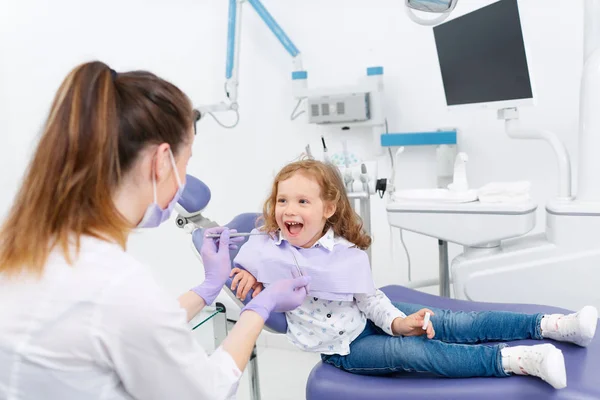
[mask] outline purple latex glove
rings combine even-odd
[[[290,311],[301,305],[307,295],[307,291],[306,287],[310,281],[310,277],[306,276],[291,279],[281,280],[271,284],[262,291],[243,308],[241,312],[252,310],[259,314],[263,319],[266,322],[272,312],[281,312]]]
[[[231,269],[231,262],[229,250],[237,248],[236,244],[244,241],[243,237],[230,238],[230,232],[237,232],[224,227],[214,227],[204,230],[198,230],[193,233],[193,236],[199,235],[218,234],[222,235],[218,239],[193,237],[193,241],[196,243],[198,239],[203,239],[200,251],[205,271],[205,279],[203,283],[198,286],[190,289],[195,293],[202,297],[207,305],[212,304],[220,292],[223,286],[229,277]]]

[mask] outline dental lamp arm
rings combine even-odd
[[[272,32],[292,57],[297,57],[300,53],[294,44],[279,25],[262,4],[260,0],[247,0],[254,9]]]
[[[242,3],[246,1],[254,8],[263,21],[293,58],[294,66],[295,71],[302,70],[302,59],[299,51],[283,30],[262,4],[260,0],[229,0],[228,4],[229,6],[227,45],[226,58],[226,75],[225,92],[230,104],[224,102],[208,105],[203,105],[196,108],[203,116],[207,114],[212,116],[220,125],[226,128],[232,128],[236,126],[239,120],[238,106],[239,66],[241,34],[241,25]],[[223,124],[214,116],[213,112],[224,112],[227,111],[236,111],[237,119],[234,124],[228,126]]]
[[[241,9],[242,0],[229,0],[228,33],[227,40],[226,63],[226,72],[225,93],[228,99],[229,103],[221,102],[213,104],[196,106],[196,108],[200,113],[200,117],[204,118],[207,114],[214,118],[217,123],[226,128],[232,128],[236,126],[239,120],[237,97],[238,97],[239,47],[241,32]],[[215,112],[226,112],[232,110],[236,112],[237,120],[235,123],[229,126],[222,124],[214,115]]]
[[[237,104],[238,89],[239,79],[238,81],[239,71],[239,61],[241,34],[241,23],[242,1],[236,0],[229,0],[229,10],[228,27],[226,69],[226,94],[232,104]]]
[[[558,195],[559,199],[572,199],[571,186],[571,165],[569,156],[566,147],[560,140],[555,133],[546,130],[538,129],[529,129],[520,128],[517,121],[518,115],[511,117],[503,117],[501,112],[513,112],[513,110],[499,110],[499,116],[505,120],[505,127],[506,133],[509,137],[517,139],[540,139],[546,141],[552,148],[556,155],[558,163],[559,180]],[[518,111],[514,110],[515,114]]]
[[[229,110],[237,109],[237,103],[232,103],[228,104],[224,102],[208,105],[202,105],[195,108],[200,112],[201,118],[202,118],[207,114],[218,112],[231,111]]]
[[[228,31],[227,50],[226,73],[228,97],[232,103],[237,104],[237,89],[239,82],[239,63],[241,28],[241,13],[243,0],[229,0],[229,12]],[[282,28],[278,24],[272,16],[259,0],[245,0],[252,6],[259,16],[287,51],[293,58],[295,70],[302,70],[302,61],[300,52]]]

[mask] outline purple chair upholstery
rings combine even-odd
[[[531,377],[516,376],[505,378],[482,378],[452,379],[417,373],[400,373],[384,377],[354,375],[321,362],[315,366],[309,376],[306,391],[306,400],[326,400],[333,399],[356,400],[372,400],[429,399],[450,400],[537,399],[600,399],[600,386],[596,380],[600,378],[600,340],[597,336],[587,348],[581,348],[572,344],[549,341],[562,350],[564,355],[567,369],[567,388],[555,391],[551,386],[537,378]],[[535,305],[480,303],[443,298],[399,286],[387,286],[382,289],[392,301],[406,302],[444,309],[468,311],[500,310],[531,313],[571,312],[557,308]],[[539,341],[516,341],[512,344],[539,344]]]
[[[188,174],[186,176],[186,185],[180,199],[179,198],[178,203],[187,213],[193,214],[204,209],[210,201],[211,197],[211,191],[205,183],[198,179]]]

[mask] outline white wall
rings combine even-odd
[[[0,130],[4,150],[0,159],[0,213],[5,214],[16,191],[56,88],[69,70],[78,63],[99,58],[117,70],[147,69],[179,85],[198,105],[223,100],[227,7],[225,0],[105,0],[101,2],[80,1],[0,0]],[[455,126],[460,130],[460,149],[469,153],[468,175],[472,186],[480,186],[490,181],[526,179],[533,183],[533,198],[540,204],[537,231],[544,229],[543,203],[557,191],[557,167],[550,148],[543,143],[508,140],[493,111],[446,112],[431,28],[415,25],[404,15],[403,0],[306,0],[293,2],[264,0],[265,4],[302,52],[310,86],[348,84],[363,76],[367,66],[383,65],[385,69],[386,107],[391,132],[435,130],[440,127]],[[235,130],[224,130],[211,120],[201,122],[189,171],[210,185],[214,197],[205,214],[223,224],[238,213],[259,210],[275,170],[298,155],[307,143],[319,150],[319,135],[324,132],[333,151],[340,150],[342,134],[307,125],[302,118],[292,122],[288,118],[295,104],[291,95],[291,60],[248,4],[244,5],[239,102],[242,121]],[[553,130],[561,137],[576,162],[579,78],[582,64],[582,1],[546,0],[520,0],[520,7],[537,97],[537,106],[521,110],[522,125]],[[185,234],[170,221],[158,229],[133,236],[129,249],[148,264],[163,285],[175,295],[201,280],[202,272],[191,251]],[[381,199],[373,201],[374,274],[377,285],[406,282],[406,258],[399,248],[393,263],[389,254],[389,231]],[[402,154],[396,181],[401,188],[435,186],[435,148],[413,148]],[[413,261],[413,279],[432,278],[438,274],[436,240],[406,233],[405,238]],[[488,0],[460,0],[455,14],[461,14],[493,2]],[[388,159],[382,157],[380,169],[389,170]],[[451,246],[451,257],[461,250]]]

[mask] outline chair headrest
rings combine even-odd
[[[200,212],[207,206],[211,198],[211,192],[207,185],[197,178],[196,178],[188,174],[186,176],[186,184],[182,195],[178,202],[178,203],[187,213],[194,214]]]

